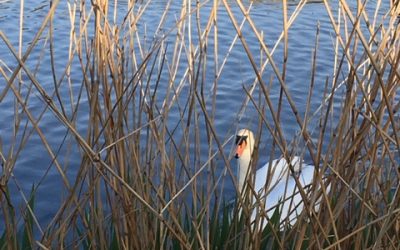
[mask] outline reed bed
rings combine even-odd
[[[4,31],[0,30],[0,38],[16,61],[1,63],[0,103],[12,99],[14,105],[13,140],[0,148],[2,162],[0,203],[4,230],[1,234],[0,245],[2,249],[58,248],[109,249],[233,249],[305,248],[333,249],[400,248],[400,205],[399,182],[400,172],[399,73],[400,53],[399,24],[400,2],[394,0],[386,11],[379,0],[375,2],[374,14],[365,10],[366,1],[358,1],[356,9],[349,7],[350,1],[320,1],[330,18],[335,54],[334,67],[325,82],[315,82],[319,48],[319,27],[315,31],[315,47],[310,63],[311,78],[305,110],[296,105],[286,80],[290,29],[307,2],[299,1],[294,11],[288,13],[286,0],[282,1],[282,32],[274,45],[266,44],[261,27],[257,27],[251,16],[252,4],[239,1],[198,1],[166,2],[164,13],[158,21],[154,34],[143,33],[144,17],[153,1],[129,2],[122,12],[119,1],[67,1],[71,27],[69,37],[69,58],[63,68],[57,68],[57,51],[53,49],[53,25],[57,17],[60,1],[54,0],[29,46],[24,52],[14,47]],[[233,123],[222,136],[215,128],[219,83],[235,44],[242,46],[247,62],[254,70],[254,83],[243,85],[242,109],[237,112],[238,121],[246,109],[253,109],[257,112],[258,135],[268,134],[274,142],[267,147],[271,155],[280,154],[287,158],[295,152],[301,152],[317,169],[311,189],[300,187],[305,207],[294,225],[279,220],[279,208],[271,218],[259,215],[254,223],[249,218],[251,207],[246,200],[236,199],[234,204],[228,202],[225,183],[233,183],[237,193],[236,166],[232,160],[233,136],[239,125]],[[9,185],[20,187],[23,182],[14,175],[16,165],[26,146],[33,137],[39,138],[44,153],[52,160],[48,171],[57,171],[63,195],[54,215],[47,224],[41,221],[35,208],[36,193],[42,183],[33,183],[31,194],[10,192]],[[44,46],[42,53],[49,54],[53,82],[50,87],[39,80],[34,69],[26,63],[29,55]],[[219,23],[222,13],[230,18],[235,35],[227,54],[219,53]],[[45,115],[54,116],[64,132],[57,145],[52,145],[44,127],[40,123]],[[280,120],[285,116],[291,116],[298,127],[298,134],[293,138],[285,137]],[[325,84],[325,91],[318,109],[312,108],[311,102],[316,84]],[[250,47],[242,29],[245,24],[259,44],[259,57]],[[182,4],[172,26],[167,26],[172,5]],[[280,95],[277,103],[272,100],[269,89],[273,83],[279,85]],[[273,55],[277,47],[283,48],[283,63],[279,64]],[[30,103],[31,98],[40,98],[42,106],[34,110]],[[79,159],[80,164],[72,165],[64,158]],[[24,205],[15,204],[14,196],[22,197]],[[291,113],[283,113],[282,105],[289,105]],[[267,225],[262,231],[251,223]],[[200,13],[205,6],[211,10],[206,15]],[[267,69],[272,73],[267,78],[264,73]],[[246,192],[255,192],[249,184]],[[20,36],[25,34],[21,25]]]

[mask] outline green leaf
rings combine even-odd
[[[114,230],[114,225],[115,224],[111,223],[111,235],[112,235],[110,244],[109,249],[112,250],[116,250],[120,249],[118,243],[116,232],[115,228]]]
[[[0,249],[3,250],[1,249],[6,249],[6,230],[5,230],[2,235],[0,239]]]
[[[273,213],[271,217],[267,222],[267,224],[263,230],[262,233],[261,249],[266,249],[271,247],[275,241],[275,236],[273,233],[273,231],[279,232],[279,230],[281,214],[279,210],[279,206],[277,206]]]
[[[34,205],[35,195],[34,193],[35,189],[33,184],[32,186],[30,196],[28,203],[28,207],[25,209],[24,214],[24,222],[23,228],[21,228],[22,232],[21,239],[21,249],[25,250],[28,249],[32,249],[33,233],[33,225],[34,221],[32,213],[33,213],[34,209]]]

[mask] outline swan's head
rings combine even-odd
[[[250,165],[252,153],[253,153],[254,145],[254,138],[253,134],[250,130],[246,129],[243,129],[239,130],[236,136],[236,142],[235,140],[236,148],[236,154],[235,156],[238,160],[238,187],[240,191],[243,190],[243,189],[246,179]]]
[[[236,142],[235,140],[236,147],[236,151],[235,158],[239,159],[240,160],[246,160],[250,161],[251,156],[254,148],[254,138],[253,134],[250,130],[246,129],[243,129],[239,130],[236,136]]]

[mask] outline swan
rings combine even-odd
[[[254,179],[250,178],[250,167],[252,155],[254,148],[254,135],[249,129],[240,129],[237,134],[235,143],[236,145],[236,154],[235,156],[238,160],[238,187],[243,199],[244,193],[251,194],[251,203],[255,208],[251,214],[251,220],[254,221],[257,215],[257,210],[265,208],[265,213],[258,213],[262,216],[266,214],[267,218],[271,218],[277,206],[279,206],[280,216],[280,225],[284,220],[289,219],[289,224],[294,224],[298,216],[302,211],[304,206],[302,197],[295,179],[296,177],[303,188],[308,187],[312,184],[315,170],[314,166],[303,163],[300,157],[296,156],[292,157],[290,162],[293,167],[294,175],[290,170],[288,162],[284,158],[274,159],[271,163],[267,163],[255,172]],[[250,185],[252,190],[249,192],[245,192],[246,184]]]

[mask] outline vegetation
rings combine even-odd
[[[67,1],[71,25],[68,62],[61,75],[57,75],[53,36],[60,1],[53,0],[40,28],[23,54],[13,46],[4,30],[0,30],[0,36],[17,62],[3,62],[0,68],[0,103],[11,99],[14,103],[13,140],[0,148],[2,162],[0,203],[3,229],[0,236],[0,249],[58,248],[109,249],[195,249],[336,248],[341,249],[400,248],[400,223],[399,164],[400,160],[399,85],[400,42],[399,35],[400,1],[391,2],[387,10],[376,0],[376,12],[370,13],[365,8],[369,1],[358,1],[357,9],[350,8],[346,0],[319,2],[329,15],[336,57],[332,76],[327,76],[324,97],[319,108],[313,111],[311,105],[318,63],[319,27],[315,32],[315,49],[311,60],[312,74],[305,110],[297,106],[286,83],[289,37],[289,30],[307,2],[300,0],[292,14],[287,11],[287,1],[283,0],[281,36],[272,48],[265,42],[260,27],[256,27],[251,16],[252,4],[232,1],[183,2],[173,27],[165,27],[165,18],[175,3],[167,2],[164,14],[157,25],[164,35],[140,33],[138,27],[145,24],[143,17],[152,1],[130,2],[122,14],[117,1]],[[232,182],[236,188],[235,169],[230,152],[235,128],[230,128],[225,135],[218,135],[215,126],[220,75],[229,59],[229,53],[221,60],[218,48],[218,17],[223,14],[228,16],[236,33],[232,43],[242,45],[247,61],[254,70],[255,79],[251,86],[243,85],[243,109],[252,108],[259,114],[258,133],[271,135],[273,141],[268,150],[288,157],[294,152],[302,152],[317,168],[312,189],[300,187],[305,199],[305,209],[294,224],[279,221],[279,207],[270,219],[260,215],[253,223],[249,218],[250,204],[241,198],[232,203],[227,202],[225,183]],[[15,166],[24,153],[24,149],[33,137],[39,138],[46,154],[52,159],[49,169],[57,170],[65,192],[54,216],[45,225],[38,217],[36,200],[41,183],[34,184],[29,199],[21,192],[10,192],[10,186],[20,186],[21,180],[14,176]],[[42,83],[25,61],[43,39],[47,42],[42,53],[50,53],[53,84]],[[65,130],[64,138],[59,145],[52,145],[41,122],[45,115],[55,116]],[[295,139],[284,137],[281,121],[282,116],[292,116],[300,132]],[[247,37],[241,32],[245,23],[260,45],[261,65],[249,47]],[[272,102],[269,88],[272,82],[279,84],[281,90],[278,102]],[[278,45],[284,48],[283,63],[278,63],[272,55]],[[200,11],[205,5],[211,9],[206,20],[200,18]],[[43,107],[31,107],[31,98],[41,98]],[[267,82],[264,72],[267,68],[271,70],[271,82]],[[25,204],[15,204],[15,196],[23,197]],[[80,159],[80,165],[70,165],[69,159]],[[283,105],[289,105],[291,113],[282,113]],[[209,145],[206,153],[199,145]],[[206,71],[212,63],[214,71]],[[246,192],[254,192],[249,184]],[[266,227],[253,226],[262,222]],[[146,37],[153,37],[150,44]]]

